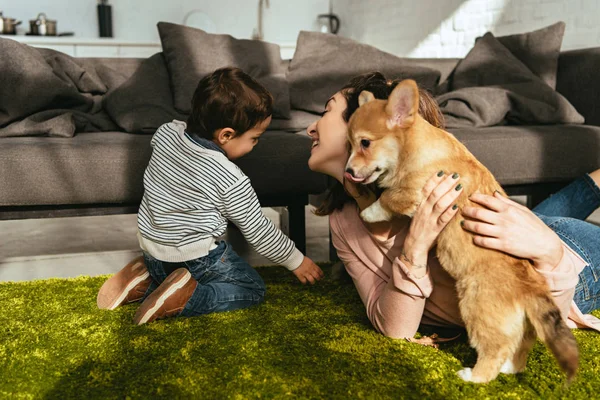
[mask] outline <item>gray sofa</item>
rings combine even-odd
[[[80,133],[71,138],[43,137],[0,137],[0,219],[35,218],[136,212],[143,191],[142,177],[151,152],[149,144],[151,136],[114,131]],[[600,102],[600,78],[595,72],[600,64],[600,48],[562,52],[559,59],[557,91],[566,97],[585,118],[585,125],[503,126],[451,130],[496,176],[510,194],[528,195],[531,205],[576,177],[600,167],[600,114],[596,111]],[[311,141],[299,129],[268,130],[255,150],[239,161],[239,165],[250,178],[263,206],[283,206],[289,209],[290,235],[300,249],[304,251],[304,206],[308,204],[308,195],[322,193],[328,184],[326,178],[309,170],[307,166]],[[93,63],[105,63],[127,75],[133,74],[143,60],[139,59],[93,59]],[[452,71],[459,59],[421,59],[413,62],[442,71],[442,80]],[[301,113],[306,122],[312,116]]]

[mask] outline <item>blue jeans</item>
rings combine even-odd
[[[600,307],[600,227],[583,221],[600,206],[600,189],[589,176],[585,175],[570,184],[535,207],[532,211],[547,225],[572,249],[581,256],[588,265],[584,268],[580,274],[574,297],[574,301],[583,313],[588,313]]]
[[[197,259],[179,263],[171,263],[158,260],[144,252],[144,257],[147,268],[153,280],[146,293],[146,297],[163,282],[170,273],[179,268],[185,268],[189,270],[192,276],[198,283],[196,289],[180,314],[186,317],[250,307],[263,301],[266,289],[264,282],[258,273],[234,251],[230,244],[224,241],[220,241],[215,249],[211,250],[208,255]]]

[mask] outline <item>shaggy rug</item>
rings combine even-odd
[[[464,384],[455,373],[464,365],[472,366],[477,356],[463,338],[436,349],[382,336],[372,328],[352,283],[332,280],[330,265],[324,265],[326,279],[314,286],[303,286],[285,269],[277,267],[258,267],[267,284],[267,297],[263,304],[249,309],[185,319],[175,318],[140,326],[131,323],[137,305],[128,305],[113,311],[96,309],[96,293],[107,277],[86,277],[0,284],[0,398],[117,399],[131,398],[206,399],[242,398],[325,398],[418,399],[509,398],[514,399],[553,398],[596,399],[600,388],[599,334],[588,331],[575,331],[581,353],[581,367],[577,379],[568,388],[555,360],[539,341],[530,356],[527,370],[522,374],[511,376],[502,375],[489,385]]]

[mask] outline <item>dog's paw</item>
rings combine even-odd
[[[361,212],[360,215],[361,219],[369,223],[377,222],[378,220],[378,216],[375,212],[371,211],[370,207]]]
[[[366,222],[371,223],[383,221],[387,221],[392,220],[393,214],[383,208],[378,201],[365,209],[360,213],[360,217]]]
[[[512,360],[509,359],[504,362],[504,363],[501,367],[500,372],[506,374],[512,374],[516,373],[516,371],[513,362],[512,364]]]
[[[509,359],[505,361],[500,370],[500,373],[509,374],[516,374],[520,372],[513,363],[512,360]]]
[[[457,372],[458,375],[463,381],[468,382],[472,382],[472,369],[470,368],[465,368]]]

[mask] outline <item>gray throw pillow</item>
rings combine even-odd
[[[436,98],[446,119],[448,127],[460,127],[473,126],[478,127],[505,124],[549,124],[584,123],[583,118],[566,98],[551,88],[518,59],[490,33],[486,33],[456,67],[453,74],[453,90]]]
[[[163,22],[158,22],[158,29],[171,81],[175,108],[182,113],[187,114],[191,113],[191,101],[199,80],[219,68],[231,66],[240,68],[265,86],[274,95],[274,116],[289,118],[290,111],[289,88],[285,78],[285,64],[281,61],[280,49],[278,45],[261,41],[236,39],[229,35],[209,34],[199,29]]]
[[[127,132],[134,133],[154,133],[159,126],[174,119],[187,120],[185,116],[175,110],[169,80],[169,75],[163,53],[158,53],[145,60],[131,77],[119,87],[111,91],[105,96],[103,105],[106,111],[117,124]]]
[[[561,21],[547,27],[527,33],[497,37],[498,41],[503,45],[516,57],[525,64],[528,68],[545,82],[552,88],[556,89],[556,81],[559,56],[565,30],[565,23]]]
[[[321,112],[328,98],[343,87],[349,80],[358,75],[367,72],[378,71],[391,79],[401,79],[410,78],[415,79],[420,86],[430,90],[436,87],[441,74],[436,70],[420,66],[418,61],[407,58],[400,58],[371,46],[346,38],[331,34],[302,31],[298,37],[295,53],[289,67],[287,76],[290,87],[290,96],[292,108],[315,112]]]

